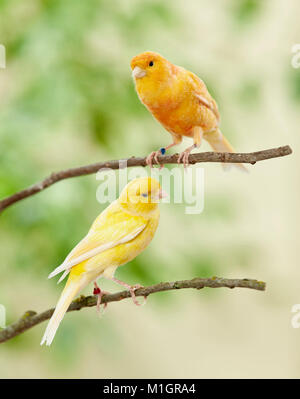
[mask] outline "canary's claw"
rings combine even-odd
[[[161,166],[158,160],[158,156],[161,155],[161,151],[159,149],[158,151],[154,151],[149,154],[146,159],[146,164],[152,168],[153,166],[153,161],[155,161],[157,165]]]
[[[118,284],[119,284],[126,288],[130,293],[133,301],[135,305],[140,306],[145,304],[146,300],[146,296],[144,296],[145,301],[143,303],[139,303],[136,298],[135,291],[136,290],[140,288],[142,288],[142,286],[138,284],[132,286],[122,281],[117,279],[114,277],[110,277],[110,279]]]
[[[141,306],[145,305],[147,298],[147,296],[144,296],[144,301],[142,303],[138,302],[138,301],[135,295],[135,290],[139,289],[144,287],[139,284],[137,284],[135,285],[130,287],[129,290],[133,301],[135,305],[140,306]]]
[[[189,147],[181,153],[179,154],[177,162],[179,163],[183,163],[184,164],[184,168],[185,170],[188,165],[189,167],[189,156],[192,150],[197,147],[197,144],[193,144],[193,145]]]
[[[185,170],[189,165],[189,160],[190,150],[187,150],[183,151],[183,152],[179,154],[177,162],[179,163],[177,164],[183,163]]]

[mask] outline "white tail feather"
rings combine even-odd
[[[59,279],[57,283],[58,284],[65,279],[65,277],[69,274],[70,270],[66,270]]]
[[[60,323],[64,316],[67,310],[75,295],[80,291],[82,287],[79,281],[76,281],[66,285],[57,304],[54,312],[47,326],[46,330],[42,339],[41,344],[42,346],[45,342],[49,347],[53,340]]]

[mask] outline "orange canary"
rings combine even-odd
[[[199,148],[203,138],[207,140],[212,147],[214,151],[227,152],[235,152],[230,144],[222,134],[219,128],[220,116],[216,102],[209,93],[203,81],[193,73],[181,67],[174,65],[159,54],[154,52],[147,51],[136,56],[132,59],[131,64],[132,73],[135,83],[137,93],[141,101],[158,121],[159,121],[172,136],[173,142],[169,145],[157,151],[152,152],[147,158],[147,162],[152,168],[153,160],[158,164],[158,155],[163,154],[169,149],[174,146],[181,143],[183,136],[192,138],[194,143],[179,155],[178,163],[183,162],[187,167],[190,152],[195,148]],[[245,169],[242,164],[235,165]]]

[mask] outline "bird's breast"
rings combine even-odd
[[[201,110],[198,103],[185,92],[175,96],[170,95],[163,101],[159,101],[156,103],[147,104],[146,106],[157,120],[169,131],[181,135],[189,136],[192,130],[193,126],[195,126],[201,117]]]
[[[193,127],[200,126],[205,130],[210,130],[215,126],[216,122],[215,114],[204,105],[200,104],[199,100],[195,94],[195,88],[191,81],[189,74],[183,69],[178,68],[168,81],[153,81],[151,79],[137,82],[137,92],[141,101],[159,122],[170,132],[180,135],[191,136]]]

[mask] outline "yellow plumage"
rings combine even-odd
[[[49,275],[49,279],[61,272],[65,272],[59,282],[69,273],[69,278],[59,300],[54,313],[48,325],[41,343],[51,344],[58,327],[73,298],[86,286],[100,277],[113,278],[116,268],[132,260],[145,249],[152,239],[158,226],[159,218],[158,200],[163,196],[159,183],[155,179],[149,178],[133,179],[122,192],[118,200],[114,201],[111,205],[98,216],[92,225],[86,237],[73,249],[64,262]]]

